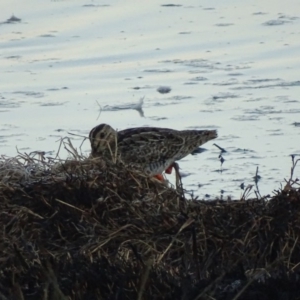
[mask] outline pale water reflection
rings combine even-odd
[[[238,197],[242,192],[239,185],[252,183],[258,165],[261,178],[259,185],[261,194],[271,193],[289,175],[291,164],[290,154],[300,154],[300,127],[295,125],[300,122],[300,64],[299,55],[300,37],[299,0],[271,1],[189,1],[171,3],[155,0],[141,3],[137,1],[71,1],[5,0],[0,2],[0,154],[16,155],[16,148],[28,152],[36,150],[57,151],[59,144],[57,140],[71,132],[87,136],[90,129],[99,123],[108,123],[119,129],[138,126],[155,126],[179,129],[198,128],[218,129],[219,138],[215,142],[226,150],[222,167],[218,157],[221,151],[210,142],[203,146],[208,150],[198,155],[186,157],[180,164],[186,187],[202,197],[207,194],[230,196]],[[144,96],[142,113],[134,108]],[[76,145],[80,145],[82,139],[73,138]],[[85,143],[83,151],[89,152],[89,144]],[[98,120],[99,103],[103,109]],[[299,167],[294,175],[300,177]]]

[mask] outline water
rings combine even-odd
[[[202,198],[206,195],[219,196],[238,198],[242,192],[240,184],[251,185],[258,165],[260,177],[259,188],[262,195],[269,194],[289,177],[291,164],[290,154],[300,154],[300,127],[294,125],[300,122],[299,88],[300,84],[300,61],[299,57],[300,35],[299,2],[295,0],[279,1],[201,1],[167,2],[155,0],[142,3],[135,1],[47,1],[29,0],[25,2],[14,0],[1,0],[0,8],[0,154],[15,156],[18,148],[22,153],[41,150],[56,154],[60,137],[69,136],[68,131],[86,137],[92,127],[100,123],[108,123],[118,129],[140,126],[170,127],[176,129],[218,129],[219,139],[204,145],[205,152],[195,156],[188,156],[180,162],[185,187],[193,191]],[[227,152],[223,154],[224,162],[222,168],[219,159],[220,150],[213,143],[225,148]],[[143,113],[131,108],[136,108],[143,97]],[[83,138],[71,136],[78,148]],[[87,141],[82,149],[87,155],[90,149]],[[21,20],[6,22],[13,15]],[[299,167],[295,172],[295,178],[300,175]],[[99,105],[103,108],[99,118]]]

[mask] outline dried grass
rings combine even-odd
[[[29,156],[21,154],[14,158],[1,157],[0,166],[0,299],[187,299],[284,299],[300,298],[299,284],[300,266],[300,191],[297,181],[289,181],[288,188],[277,192],[271,200],[259,199],[232,201],[198,201],[194,199],[185,199],[175,190],[142,175],[128,170],[122,166],[101,158],[91,159],[83,157],[72,147],[68,146],[72,159],[65,161],[56,158],[48,159],[41,153]]]

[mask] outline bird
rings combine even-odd
[[[91,145],[91,157],[110,157],[122,162],[126,165],[130,167],[141,171],[149,177],[155,177],[162,181],[162,172],[170,174],[175,162],[190,154],[197,149],[203,144],[217,137],[217,130],[176,130],[167,128],[151,127],[142,127],[130,128],[123,130],[117,131],[107,124],[103,123],[93,128],[89,134],[89,138]]]

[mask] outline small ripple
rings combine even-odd
[[[29,97],[40,98],[44,97],[44,93],[31,91],[16,91],[12,93],[15,94],[19,94]]]
[[[157,91],[162,94],[165,94],[170,92],[171,90],[171,88],[167,86],[159,86],[161,87],[157,88]]]

